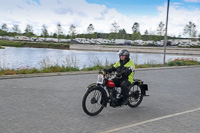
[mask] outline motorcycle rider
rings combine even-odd
[[[130,59],[130,55],[129,51],[125,49],[120,49],[118,55],[119,53],[119,56],[120,60],[114,64],[111,68],[108,69],[104,69],[105,73],[106,72],[112,73],[110,72],[115,71],[117,72],[116,77],[111,80],[115,83],[116,88],[117,87],[121,87],[121,93],[122,97],[118,100],[121,104],[126,105],[128,101],[127,100],[129,91],[128,87],[133,83],[134,77],[133,78],[134,74],[135,66],[134,62]],[[122,78],[119,78],[120,77]]]

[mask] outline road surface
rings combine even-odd
[[[87,115],[83,112],[81,104],[82,98],[86,90],[87,85],[96,81],[97,74],[67,75],[43,77],[9,79],[0,79],[0,133],[106,133],[110,132],[119,133],[170,133],[198,133],[200,130],[200,67],[196,67],[192,68],[168,69],[136,71],[135,78],[141,79],[149,85],[149,91],[147,92],[150,96],[144,98],[140,106],[136,108],[129,108],[127,105],[119,108],[113,108],[109,107],[103,110],[98,116],[92,117]]]

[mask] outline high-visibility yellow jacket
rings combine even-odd
[[[122,78],[128,78],[128,81],[132,84],[134,79],[133,75],[134,77],[135,64],[134,63],[130,58],[127,62],[126,61],[124,65],[122,60],[121,62],[120,60],[116,63],[115,63],[113,67],[117,70],[114,71],[118,71],[117,72],[122,74]]]

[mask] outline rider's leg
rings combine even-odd
[[[113,78],[112,80],[114,83],[116,87],[120,87],[121,80],[118,78]]]
[[[131,84],[127,79],[126,79],[122,81],[120,85],[121,87],[121,93],[123,97],[123,102],[126,102],[128,97],[129,89],[128,89]]]

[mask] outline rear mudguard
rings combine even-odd
[[[143,96],[150,96],[146,94],[146,91],[148,91],[148,85],[147,84],[143,84],[141,85],[142,91]]]
[[[135,80],[132,84],[131,86],[136,85],[140,86],[141,87],[141,91],[143,92],[141,92],[143,96],[148,96],[146,93],[147,90],[148,92],[148,85],[147,84],[143,84],[143,81],[139,80],[140,79],[135,79]]]
[[[95,84],[97,83],[92,83],[94,84],[90,84],[87,88],[87,92],[88,90],[89,92],[93,90],[94,88],[98,88],[102,93],[102,99],[101,104],[105,107],[106,107],[109,99],[106,91],[102,86]]]

